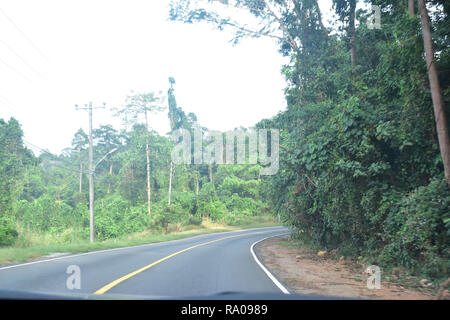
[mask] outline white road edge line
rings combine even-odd
[[[270,272],[260,261],[257,257],[253,249],[256,244],[269,238],[277,236],[285,235],[291,233],[283,233],[285,234],[280,234],[267,237],[259,240],[253,243],[250,248],[250,251],[253,257],[256,262],[260,267],[272,281],[284,294],[290,294],[290,293]]]
[[[104,253],[114,251],[127,249],[146,246],[151,246],[160,245],[164,243],[175,242],[179,242],[184,240],[213,235],[242,232],[244,233],[248,231],[256,229],[278,228],[282,226],[275,226],[273,227],[254,228],[248,229],[241,229],[237,230],[214,233],[209,233],[180,239],[165,241],[146,244],[142,244],[133,246],[122,247],[106,249],[96,250],[82,253],[74,254],[70,254],[54,258],[47,259],[28,262],[16,264],[8,266],[0,267],[0,271],[13,268],[48,262],[70,258],[73,258],[81,256],[94,254],[99,253]]]

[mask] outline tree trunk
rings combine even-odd
[[[173,167],[173,163],[171,160],[170,167],[170,173],[169,182],[168,199],[168,204],[170,207],[171,202],[171,198],[172,184],[172,177]]]
[[[437,70],[434,59],[434,50],[433,46],[428,14],[424,0],[418,0],[418,5],[420,14],[426,59],[428,74],[434,109],[435,120],[441,155],[443,161],[445,177],[448,185],[450,186],[450,142],[445,111],[444,103],[441,92]]]
[[[146,131],[146,152],[147,172],[147,190],[148,210],[148,215],[151,216],[151,196],[150,177],[150,169],[149,142],[149,135],[148,124],[147,111],[145,111]]]
[[[134,198],[134,178],[133,169],[131,165],[128,165],[126,169],[126,171],[128,182],[128,196],[131,201],[131,202],[134,206],[135,203]]]
[[[199,192],[199,175],[197,172],[196,177],[196,196],[198,196]]]
[[[136,198],[134,197],[135,193],[134,185],[135,181],[135,177],[134,172],[135,174],[135,168],[133,164],[132,167],[130,169],[131,178],[130,191],[130,198],[131,196],[133,206],[135,206],[137,202],[136,203]]]
[[[412,19],[413,16],[414,18],[415,12],[414,4],[415,0],[408,0],[408,7],[409,15]]]
[[[210,160],[209,167],[209,181],[212,182],[213,182],[212,166],[212,164]]]
[[[111,185],[112,184],[108,183],[107,194],[111,193],[110,192],[110,189]],[[109,174],[112,175],[112,169],[113,167],[111,162],[110,167]]]
[[[79,149],[79,166],[80,170],[79,181],[79,193],[82,193],[82,162],[81,153],[81,149]]]
[[[351,13],[350,14],[350,18],[349,25],[351,37],[351,64],[353,68],[355,68],[357,64],[356,42],[356,34],[355,21],[356,1],[352,1],[351,5],[350,6]]]

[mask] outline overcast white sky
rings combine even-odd
[[[226,131],[240,126],[249,127],[262,119],[272,117],[285,108],[283,92],[285,84],[280,72],[284,59],[277,51],[277,44],[269,39],[245,39],[235,48],[228,42],[231,38],[230,34],[214,30],[210,25],[187,25],[168,21],[168,0],[83,0],[69,1],[47,0],[34,1],[14,0],[3,0],[0,6],[0,118],[8,119],[13,115],[22,125],[26,140],[42,148],[58,154],[64,147],[69,147],[74,133],[81,127],[87,132],[88,112],[75,110],[74,104],[82,105],[91,101],[96,105],[106,102],[109,107],[122,105],[131,89],[139,92],[160,91],[167,92],[169,75],[176,79],[176,96],[178,105],[187,113],[195,112],[201,125],[213,129]],[[108,110],[95,110],[94,115],[94,128],[102,124],[112,124],[119,130],[120,122],[112,117]],[[166,111],[150,119],[152,128],[164,135],[170,128]],[[319,1],[323,12],[329,9],[331,0]]]

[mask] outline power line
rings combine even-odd
[[[53,156],[57,156],[53,154],[47,150],[41,148],[30,142],[23,138],[22,139],[26,144],[28,144],[33,147],[39,150],[40,151],[41,151]]]
[[[22,35],[33,47],[47,62],[49,60],[27,35],[23,32],[11,18],[5,13],[3,9],[0,8],[0,12],[5,16],[16,29],[18,32],[22,34]]]
[[[15,110],[11,109],[13,108],[8,105],[9,104],[2,103],[0,105],[7,108],[8,110],[13,111]]]
[[[15,68],[10,65],[0,58],[0,62],[1,62],[10,69],[15,72],[23,78],[28,81],[31,82],[31,80],[26,76]]]
[[[2,95],[0,93],[0,98],[1,98],[5,101],[10,105],[17,108],[17,106],[8,99]]]
[[[57,158],[58,156],[52,153],[47,150],[40,147],[28,141],[24,138],[22,136],[22,141],[29,146],[29,147],[34,148],[42,152]],[[79,170],[72,169],[64,166],[59,165],[58,167],[64,170],[77,173],[78,175],[79,171]],[[0,98],[1,98],[10,104],[15,106],[15,105],[11,103],[8,99],[1,95],[0,94]],[[15,111],[13,109],[8,106],[4,104],[3,105],[8,107],[11,111]],[[85,173],[86,175],[86,172],[82,172]]]
[[[16,113],[19,108],[13,103],[8,99],[2,95],[0,93],[0,99],[4,100],[2,104],[1,102],[1,105],[14,113]]]
[[[40,73],[35,70],[25,59],[21,56],[11,47],[5,42],[5,41],[1,40],[0,41],[6,47],[18,58],[31,70],[39,76],[41,76],[42,77]]]
[[[45,153],[54,157],[57,158],[58,156],[45,149],[42,148],[28,141],[24,138],[22,136],[22,140],[26,145],[27,143],[28,147],[36,149],[40,151],[41,152]],[[79,174],[79,170],[72,169],[61,165],[58,166],[58,167],[67,171],[73,172]],[[1,95],[0,94],[0,98],[4,99],[5,101],[14,106],[16,106],[8,100],[8,99]],[[7,107],[12,111],[16,111],[14,110],[5,104],[2,104]],[[88,174],[88,172],[82,171],[84,174]]]
[[[0,99],[1,97],[5,102],[6,100],[6,103],[2,103],[1,105],[14,112],[17,111],[12,108],[13,105],[6,99],[0,95]]]
[[[27,144],[33,148],[35,148],[44,153],[48,154],[52,156],[57,157],[57,155],[53,154],[47,150],[44,149],[39,147],[23,138],[22,137],[23,142]],[[72,172],[79,174],[79,170],[72,169],[64,166],[58,166],[59,168]]]
[[[3,95],[1,94],[0,93],[0,98],[4,100],[7,104],[16,109],[20,109],[17,105]],[[13,110],[16,111],[18,110]]]

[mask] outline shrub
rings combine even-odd
[[[74,212],[73,208],[64,202],[56,199],[53,196],[46,194],[30,202],[23,200],[19,201],[15,206],[15,215],[17,220],[22,222],[26,228],[28,228],[34,231],[57,233],[67,228],[81,225],[82,221],[82,217],[79,210]]]
[[[161,202],[154,205],[152,211],[152,216],[150,219],[150,225],[151,229],[156,230],[163,230],[167,232],[169,224],[188,224],[192,216],[187,209],[183,208],[180,203],[173,203],[169,206],[166,202],[162,203]]]
[[[172,199],[172,204],[179,204],[186,212],[195,213],[196,205],[196,196],[194,193],[190,192],[173,192],[171,201]]]
[[[13,224],[9,219],[4,218],[0,220],[0,246],[8,246],[13,245],[18,237],[18,233]]]
[[[118,196],[111,196],[97,203],[95,220],[97,237],[100,240],[117,237],[136,232],[140,232],[146,230],[150,225],[147,209],[147,205],[143,204],[139,206],[130,207],[129,202]]]
[[[240,212],[246,215],[252,215],[256,212],[257,208],[257,205],[255,201],[251,198],[247,198],[241,197],[237,194],[233,194],[230,198],[228,198],[226,202],[226,206],[229,211],[233,211]]]
[[[209,217],[214,221],[222,221],[224,217],[228,214],[228,211],[226,207],[222,202],[218,201],[214,201],[214,202],[209,203],[204,207],[204,211],[209,212]]]
[[[450,245],[449,226],[446,222],[450,217],[450,192],[444,179],[434,179],[426,186],[421,187],[406,195],[397,203],[392,206],[385,222],[383,238],[387,243],[380,255],[380,260],[388,264],[397,264],[405,266],[432,278],[448,277],[450,269],[450,253],[448,249]]]
[[[187,225],[200,225],[202,222],[202,218],[198,215],[190,215],[187,221],[186,222]]]

